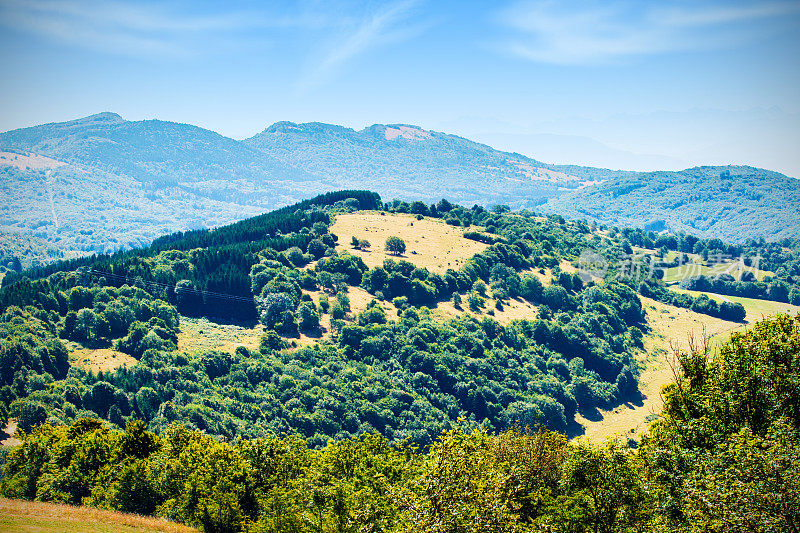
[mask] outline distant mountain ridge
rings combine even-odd
[[[560,194],[560,190],[576,188],[584,184],[583,180],[548,167],[543,163],[521,155],[498,151],[488,146],[454,135],[426,130],[407,124],[376,124],[359,131],[349,128],[319,123],[298,124],[289,122],[279,122],[243,142],[281,161],[316,175],[323,175],[343,188],[354,181],[365,184],[372,182],[377,191],[387,198],[397,196],[432,201],[442,197],[464,204],[510,203],[519,206],[534,206]]]
[[[444,198],[460,204],[501,204],[607,223],[672,229],[738,242],[760,236],[773,240],[800,235],[800,181],[769,171],[747,167],[700,167],[677,172],[631,172],[576,166],[546,164],[520,154],[503,152],[465,138],[405,124],[376,124],[360,130],[316,122],[307,123],[277,122],[251,138],[239,141],[196,126],[159,120],[127,121],[118,114],[106,112],[66,122],[52,123],[0,133],[0,231],[34,236],[66,252],[107,252],[146,244],[159,235],[175,231],[226,224],[324,192],[340,189],[370,189],[388,201],[394,198],[431,202]]]

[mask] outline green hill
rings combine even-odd
[[[709,529],[713,524],[747,524],[746,529],[782,530],[800,501],[797,495],[797,318],[783,316],[751,325],[746,334],[733,333],[715,358],[702,345],[673,353],[676,382],[659,391],[663,372],[651,368],[673,338],[714,317],[714,331],[725,333],[748,319],[742,303],[671,290],[660,278],[691,249],[694,260],[718,255],[760,257],[773,276],[743,275],[738,280],[689,278],[711,290],[761,291],[775,299],[798,297],[800,244],[753,241],[743,244],[599,225],[499,207],[395,201],[385,204],[376,192],[348,190],[325,194],[217,229],[173,233],[155,239],[148,247],[62,261],[4,275],[0,300],[0,427],[18,427],[21,444],[2,448],[0,492],[5,497],[82,505],[168,518],[209,531],[323,531],[354,527],[389,531],[442,530],[455,524],[463,531],[518,530],[592,531]],[[593,436],[606,415],[623,434],[615,443],[567,442],[591,424]],[[451,265],[425,242],[436,233],[452,247],[475,246]],[[636,407],[655,406],[654,397],[665,401],[660,417],[644,429],[656,414]],[[362,258],[383,248],[384,261]],[[760,503],[755,521],[748,497]]]
[[[570,218],[583,218],[621,226],[635,226],[658,231],[683,232],[705,238],[720,238],[730,242],[743,242],[748,239],[762,237],[770,241],[797,237],[800,233],[800,181],[778,173],[750,167],[699,167],[677,172],[628,173],[611,177],[597,185],[572,191],[550,200],[540,209],[546,212],[557,213]]]

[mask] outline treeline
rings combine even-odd
[[[220,441],[180,425],[172,425],[160,434],[150,433],[143,422],[131,421],[124,430],[109,429],[97,420],[81,419],[64,426],[44,424],[23,437],[23,444],[8,454],[0,483],[3,496],[88,505],[171,518],[210,531],[250,532],[355,531],[446,531],[593,532],[794,531],[800,510],[800,397],[793,384],[800,374],[800,319],[784,315],[759,323],[745,334],[735,333],[714,358],[704,349],[679,355],[680,377],[664,389],[665,406],[636,450],[614,442],[598,445],[583,441],[570,443],[559,433],[513,429],[493,434],[480,429],[444,431],[426,450],[367,433],[312,449],[295,436]]]
[[[108,265],[122,264],[132,259],[154,256],[161,252],[171,250],[189,250],[197,248],[207,248],[211,249],[236,245],[248,245],[247,250],[256,251],[278,245],[280,250],[296,245],[279,238],[273,242],[273,238],[297,232],[303,228],[309,228],[318,221],[328,224],[329,218],[326,213],[318,210],[340,201],[351,198],[357,201],[360,209],[371,209],[382,206],[378,193],[367,191],[338,191],[321,195],[314,198],[236,223],[212,230],[199,230],[177,233],[155,239],[151,245],[147,247],[108,255],[103,254],[57,262],[41,267],[25,270],[20,275],[8,274],[3,281],[3,286],[11,285],[23,276],[32,280],[44,278],[56,272],[75,271],[82,267],[92,267],[101,269]],[[283,244],[289,244],[284,248],[280,248]],[[142,275],[141,271],[133,275]]]
[[[673,291],[654,280],[649,279],[641,282],[639,286],[639,293],[643,296],[651,298],[666,304],[691,310],[698,313],[705,314],[730,321],[739,322],[745,321],[746,311],[742,303],[727,301],[717,302],[704,294],[695,297],[689,294]],[[690,287],[681,283],[682,287],[688,288]],[[695,290],[708,290],[706,289],[691,289]]]
[[[752,280],[738,281],[728,274],[711,277],[702,275],[682,280],[680,286],[685,289],[698,291],[711,292],[719,294],[769,300],[790,303],[794,305],[800,305],[800,288],[788,285],[785,281],[778,279],[773,280],[768,283]]]

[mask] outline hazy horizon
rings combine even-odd
[[[637,170],[676,169],[702,164],[746,164],[800,177],[800,67],[793,54],[800,44],[800,2],[584,2],[563,5],[545,1],[497,3],[359,2],[234,3],[188,2],[146,3],[72,0],[23,2],[0,0],[2,60],[0,131],[68,119],[113,110],[129,120],[160,119],[197,125],[236,139],[249,137],[278,121],[334,123],[357,129],[376,123],[405,123],[458,135],[547,162]]]

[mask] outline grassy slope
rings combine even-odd
[[[486,248],[486,244],[466,239],[462,236],[466,228],[449,226],[440,220],[428,218],[417,220],[412,215],[372,212],[360,212],[350,214],[338,215],[330,231],[339,237],[337,249],[345,250],[362,258],[369,267],[381,266],[385,259],[404,260],[438,273],[443,273],[449,268],[457,269],[472,256]],[[395,235],[405,240],[407,249],[403,255],[399,257],[385,253],[384,246],[386,238]],[[367,251],[355,250],[350,244],[352,236],[371,242],[371,249]]]
[[[688,263],[682,266],[672,267],[665,270],[664,281],[668,283],[678,282],[683,279],[690,277],[701,275],[710,276],[715,276],[723,274],[731,274],[737,281],[745,270],[754,273],[758,280],[762,280],[766,276],[773,276],[772,272],[758,269],[746,266],[739,261],[734,261],[730,260],[711,265],[699,263]]]
[[[624,404],[611,410],[599,410],[586,416],[577,415],[576,422],[582,426],[570,428],[570,434],[575,435],[583,434],[596,441],[615,436],[638,437],[646,427],[648,417],[657,415],[661,410],[663,402],[660,392],[662,387],[674,379],[675,360],[672,354],[673,345],[681,350],[688,350],[692,344],[697,347],[702,345],[703,334],[710,337],[712,344],[716,339],[729,337],[730,332],[742,326],[741,325],[658,302],[648,298],[641,297],[652,332],[645,337],[645,351],[641,353],[639,361],[643,369],[640,379],[640,387],[643,397],[640,401]]]
[[[97,349],[78,347],[71,351],[70,355],[71,363],[78,367],[88,371],[97,372],[101,371],[106,372],[115,370],[116,368],[125,367],[129,368],[136,364],[137,360],[130,355],[108,348],[99,348]]]
[[[0,531],[7,533],[151,533],[159,532],[174,533],[191,533],[197,530],[166,520],[129,514],[118,513],[86,507],[80,507],[40,502],[0,499]]]
[[[754,322],[779,313],[789,313],[794,315],[800,312],[800,307],[786,303],[767,300],[749,298],[734,296],[720,295],[713,293],[707,293],[699,291],[691,291],[674,287],[670,287],[671,290],[696,296],[705,294],[710,298],[719,302],[726,300],[742,304],[746,311],[746,320],[749,325]],[[712,339],[711,346],[714,347],[726,342],[734,331],[743,332],[747,325],[740,324],[738,327],[732,329],[724,335],[720,335]]]

